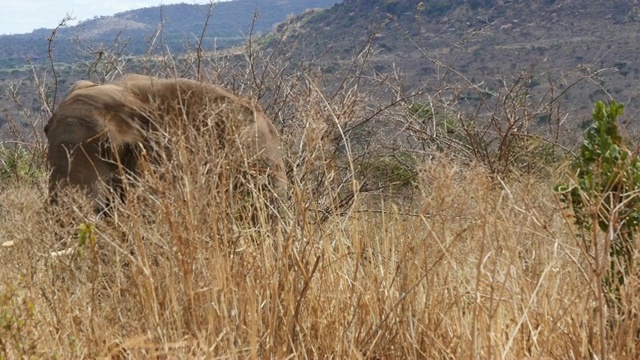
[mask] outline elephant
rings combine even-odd
[[[114,198],[126,201],[124,185],[125,177],[140,177],[142,157],[156,163],[172,155],[170,139],[179,137],[188,138],[206,133],[212,139],[207,145],[224,154],[241,152],[255,161],[276,194],[282,194],[286,186],[285,171],[280,139],[277,131],[255,99],[237,96],[222,87],[183,78],[160,78],[146,75],[130,74],[110,83],[102,84],[81,80],[74,84],[53,112],[44,129],[48,143],[47,161],[50,167],[49,184],[50,203],[57,204],[59,189],[70,186],[82,189],[95,203],[96,212],[102,213],[113,204]]]

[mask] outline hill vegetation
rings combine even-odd
[[[349,62],[360,49],[370,46],[374,49],[369,57],[372,68],[377,73],[395,73],[403,78],[407,87],[428,89],[432,93],[446,86],[455,86],[462,83],[483,88],[488,96],[495,93],[502,83],[525,74],[530,78],[530,95],[539,99],[552,88],[564,93],[559,100],[572,109],[568,122],[575,127],[571,132],[580,131],[581,122],[589,119],[593,102],[613,98],[626,99],[628,115],[640,115],[640,93],[635,86],[640,79],[640,51],[636,28],[640,19],[640,6],[636,1],[618,0],[609,2],[561,0],[549,1],[481,1],[349,0],[333,8],[299,17],[277,26],[278,31],[295,33],[289,46],[295,46],[292,55],[298,59],[314,57],[331,71]],[[473,109],[481,105],[483,99],[468,93],[454,94]],[[578,76],[585,80],[573,85]],[[638,126],[630,124],[637,133]],[[571,84],[571,91],[564,91]]]

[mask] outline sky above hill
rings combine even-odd
[[[165,1],[159,0],[135,0],[131,1],[123,0],[0,0],[0,34],[13,34],[30,33],[33,29],[44,28],[55,28],[67,13],[77,20],[67,24],[74,25],[79,21],[91,19],[95,16],[108,16],[119,12],[146,7],[164,5],[183,2],[201,4],[210,2],[205,0],[198,1],[188,0]]]

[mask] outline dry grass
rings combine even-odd
[[[28,357],[64,358],[125,357],[212,358],[216,357],[279,358],[586,358],[599,349],[596,322],[597,309],[592,277],[549,189],[553,184],[526,177],[508,184],[497,182],[481,166],[461,166],[445,157],[423,165],[420,180],[422,212],[413,216],[400,214],[394,205],[383,205],[384,212],[353,211],[319,225],[303,201],[304,194],[293,195],[286,217],[274,222],[235,222],[225,200],[206,209],[197,208],[198,201],[178,201],[172,196],[185,189],[168,190],[144,209],[122,209],[116,222],[95,221],[76,212],[76,223],[95,223],[89,242],[73,255],[51,257],[50,252],[65,235],[69,243],[75,242],[70,226],[59,226],[60,213],[45,213],[40,196],[31,187],[15,185],[1,194],[0,242],[13,241],[14,246],[1,248],[0,301],[0,353],[7,358]],[[609,338],[607,346],[622,350],[615,355],[637,354],[631,333],[630,343],[620,344],[622,338]],[[209,195],[191,187],[194,198]],[[354,210],[367,201],[358,198]]]

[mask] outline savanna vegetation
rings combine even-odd
[[[323,72],[313,60],[291,63],[290,48],[274,46],[266,53],[251,39],[232,57],[195,50],[182,58],[160,52],[130,60],[116,44],[97,62],[76,64],[93,80],[109,80],[132,71],[167,77],[183,76],[227,86],[237,93],[258,98],[282,135],[289,185],[287,195],[277,199],[258,183],[246,182],[240,192],[227,191],[235,180],[217,160],[206,139],[176,140],[172,163],[149,167],[139,181],[128,184],[128,200],[115,208],[111,217],[96,217],[81,195],[70,191],[65,206],[47,206],[46,142],[41,128],[61,96],[57,88],[63,77],[52,58],[50,67],[33,69],[40,107],[19,106],[33,127],[8,126],[11,139],[2,143],[0,161],[0,358],[303,358],[422,359],[635,358],[640,354],[638,312],[638,192],[640,173],[636,150],[616,125],[624,107],[614,102],[596,104],[581,147],[561,135],[567,111],[558,102],[585,73],[564,74],[573,80],[559,89],[552,86],[540,97],[530,97],[532,73],[520,72],[495,80],[496,90],[489,92],[467,80],[461,72],[425,57],[423,61],[452,77],[438,89],[404,90],[400,74],[372,71],[368,61],[375,48],[368,43],[348,64]],[[480,105],[473,109],[457,107],[461,96],[474,96]],[[20,104],[19,95],[5,98]]]

